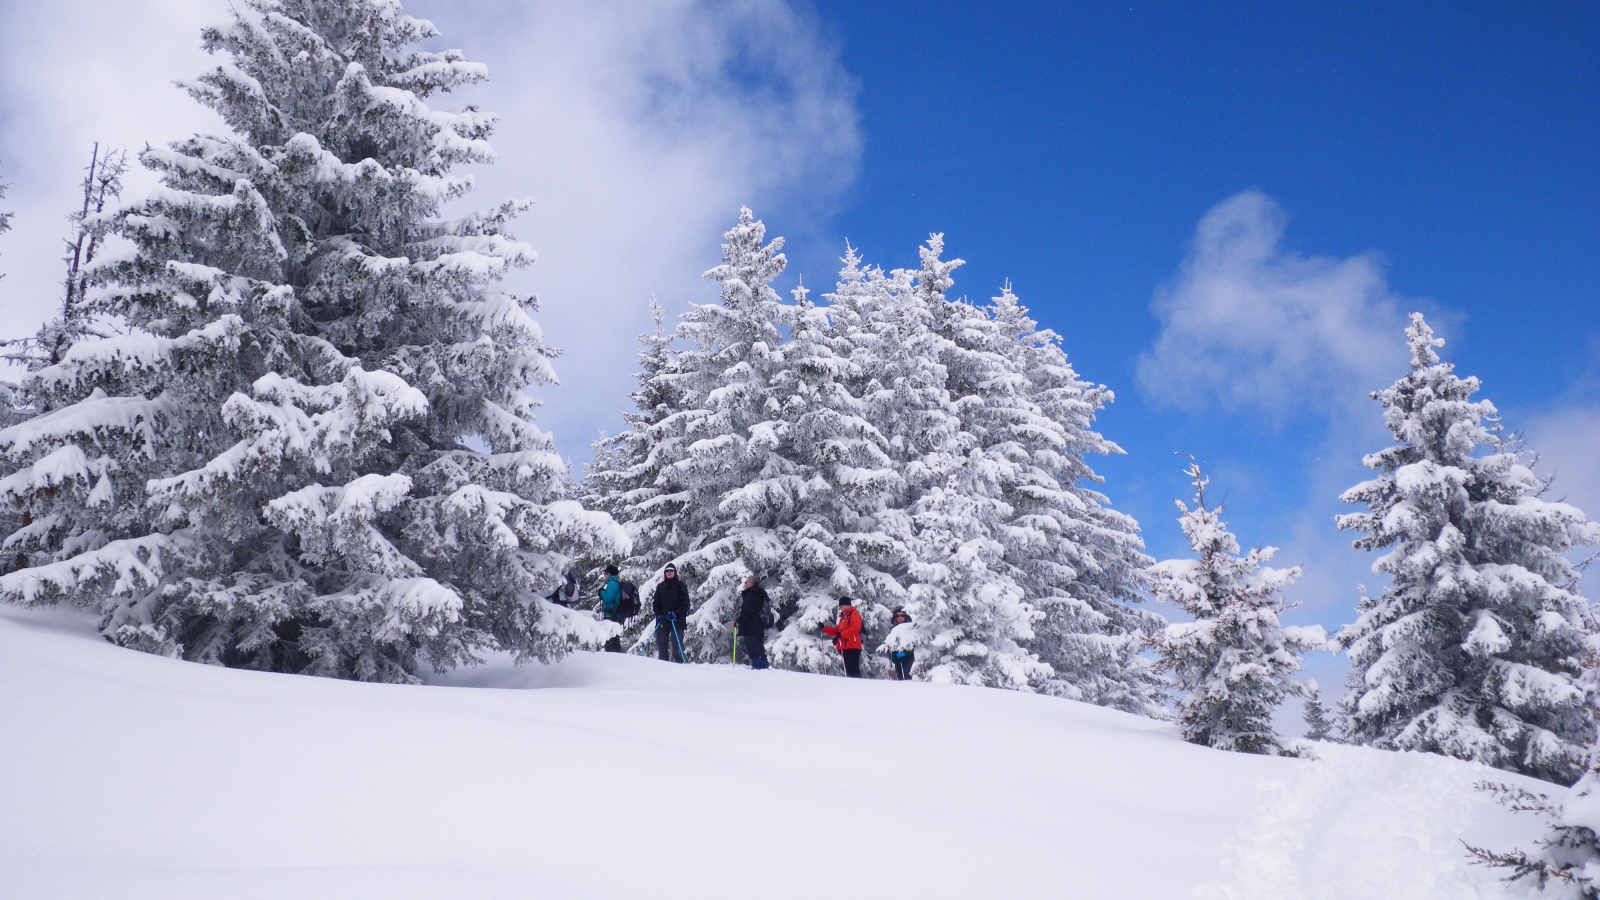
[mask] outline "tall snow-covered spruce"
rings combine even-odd
[[[603,436],[593,444],[594,454],[580,488],[584,506],[609,513],[625,523],[638,554],[628,561],[630,569],[624,576],[635,581],[648,580],[648,573],[671,561],[671,549],[683,541],[676,533],[681,527],[682,503],[662,489],[658,481],[669,454],[657,450],[660,422],[677,410],[676,393],[663,377],[673,368],[672,336],[665,327],[665,311],[653,298],[649,306],[654,331],[638,337],[641,371],[636,374],[640,387],[629,396],[636,408],[622,414],[627,428],[617,436]],[[598,570],[615,561],[608,558],[585,561]]]
[[[1147,639],[1167,625],[1162,616],[1128,605],[1138,593],[1143,569],[1153,561],[1145,555],[1137,521],[1111,508],[1109,499],[1095,488],[1104,481],[1089,464],[1089,455],[1121,455],[1122,449],[1092,429],[1096,414],[1115,398],[1108,388],[1082,380],[1068,360],[1059,334],[1039,327],[1007,284],[989,307],[999,338],[993,351],[1007,358],[1011,395],[1005,413],[987,433],[988,454],[1008,460],[1013,468],[1003,496],[1013,512],[1004,531],[1013,576],[1040,613],[1030,646],[1055,672],[1046,685],[1052,693],[1145,715],[1164,716],[1160,674],[1142,655]]]
[[[779,449],[785,439],[775,398],[770,393],[780,365],[781,328],[792,324],[792,313],[770,284],[786,267],[781,238],[766,242],[764,225],[744,208],[736,225],[725,234],[724,262],[704,275],[721,286],[720,302],[693,306],[676,328],[675,337],[686,345],[642,385],[641,397],[660,399],[662,416],[633,421],[624,441],[641,432],[649,434],[650,496],[641,494],[618,513],[641,537],[630,567],[648,596],[664,562],[676,559],[680,573],[701,592],[704,601],[690,618],[685,644],[692,656],[715,659],[729,644],[723,638],[738,602],[739,582],[750,571],[765,577],[778,573],[793,529],[783,512],[796,486],[796,467]],[[771,584],[768,591],[780,602],[787,599],[783,590]]]
[[[538,599],[574,555],[628,551],[627,536],[608,518],[564,498],[565,470],[523,389],[554,380],[532,302],[494,289],[500,275],[535,258],[503,230],[525,201],[451,220],[438,219],[442,205],[471,191],[472,178],[450,174],[459,163],[490,163],[493,116],[472,107],[443,112],[425,103],[430,95],[485,79],[485,69],[453,50],[433,54],[407,48],[438,33],[392,0],[240,0],[229,24],[204,31],[205,47],[229,60],[183,87],[234,129],[224,136],[200,135],[140,157],[165,183],[149,197],[89,222],[127,240],[127,251],[104,250],[87,272],[86,313],[119,319],[127,334],[75,343],[59,363],[30,374],[23,389],[42,414],[0,433],[10,471],[0,489],[28,518],[3,544],[18,564],[0,579],[0,597],[21,603],[74,602],[101,610],[105,635],[127,646],[234,666],[372,680],[411,681],[419,665],[447,668],[491,647],[540,658],[604,638],[607,626]]]
[[[1308,691],[1304,699],[1303,718],[1306,728],[1305,737],[1311,741],[1325,741],[1333,738],[1333,724],[1322,701],[1319,689],[1314,680],[1307,680]]]
[[[1563,554],[1576,547],[1600,543],[1600,527],[1571,505],[1541,499],[1548,485],[1533,474],[1516,445],[1499,437],[1493,404],[1470,399],[1480,388],[1476,378],[1460,378],[1435,350],[1442,345],[1419,313],[1407,328],[1411,370],[1391,387],[1373,394],[1397,443],[1362,460],[1378,477],[1349,489],[1340,499],[1368,510],[1339,517],[1339,527],[1364,533],[1354,544],[1359,550],[1388,550],[1373,566],[1392,582],[1378,597],[1362,596],[1358,619],[1335,638],[1351,657],[1346,733],[1355,742],[1391,749],[1428,751],[1475,761],[1567,785],[1578,779],[1596,728],[1580,679],[1595,620],[1590,603],[1578,594],[1579,574]]]
[[[934,339],[926,344],[944,372],[943,392],[933,395],[941,407],[923,413],[935,422],[943,413],[943,428],[931,428],[907,445],[912,452],[907,469],[914,537],[908,609],[925,644],[918,665],[931,680],[1032,690],[1041,688],[1054,671],[1026,646],[1035,636],[1033,626],[1042,616],[1016,579],[1006,555],[1009,520],[1014,510],[1003,495],[1018,469],[1013,460],[989,452],[988,430],[1004,422],[1015,384],[1002,353],[995,353],[993,321],[985,311],[947,298],[954,281],[949,275],[965,261],[942,259],[943,236],[936,234],[919,250],[922,264],[911,291],[901,296],[927,323]]]
[[[1300,752],[1298,743],[1277,736],[1272,725],[1272,715],[1287,694],[1309,694],[1305,684],[1296,680],[1301,654],[1323,649],[1326,639],[1320,626],[1284,627],[1278,618],[1285,606],[1280,593],[1300,575],[1299,568],[1276,570],[1262,566],[1275,555],[1276,547],[1261,547],[1239,557],[1239,544],[1220,517],[1221,507],[1207,507],[1205,493],[1208,480],[1196,462],[1186,469],[1196,489],[1194,509],[1179,501],[1180,524],[1198,559],[1162,561],[1148,570],[1152,593],[1162,601],[1173,603],[1192,616],[1192,621],[1170,624],[1156,639],[1163,663],[1171,670],[1174,686],[1180,693],[1178,712],[1184,737],[1191,742],[1238,752],[1293,755]]]
[[[706,274],[722,286],[720,302],[696,306],[681,320],[675,335],[685,346],[673,354],[659,334],[642,338],[644,370],[626,432],[602,445],[589,474],[589,489],[629,527],[637,550],[625,569],[650,593],[665,563],[672,560],[703,601],[690,617],[686,643],[691,656],[711,660],[727,654],[727,629],[737,605],[740,581],[748,572],[763,576],[780,627],[768,641],[775,664],[808,671],[834,671],[840,661],[819,633],[838,596],[863,589],[858,552],[871,535],[857,533],[863,497],[870,510],[883,479],[892,479],[877,435],[841,382],[847,363],[833,352],[824,315],[797,289],[794,304],[784,304],[770,283],[785,267],[781,238],[766,242],[764,225],[746,209],[725,237],[724,263]]]

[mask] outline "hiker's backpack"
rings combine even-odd
[[[630,618],[640,612],[639,594],[637,587],[634,583],[627,581],[619,581],[620,595],[618,603],[617,614],[625,618]]]

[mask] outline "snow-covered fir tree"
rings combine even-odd
[[[850,363],[847,381],[850,395],[859,399],[861,414],[873,427],[893,478],[877,481],[880,492],[860,499],[861,514],[853,534],[858,590],[854,596],[869,634],[863,664],[874,668],[883,661],[873,654],[872,635],[886,635],[889,610],[910,600],[911,570],[917,559],[917,529],[911,506],[928,485],[931,473],[926,467],[927,448],[953,446],[959,435],[959,421],[951,414],[944,367],[939,360],[942,339],[931,330],[931,312],[914,297],[915,272],[898,269],[886,274],[881,267],[864,265],[860,252],[847,245],[835,291],[827,295],[829,328],[836,354]],[[898,631],[895,640],[921,647],[935,634],[926,623],[914,623]],[[924,652],[918,668],[924,678],[931,670],[932,656]],[[831,618],[832,613],[822,608],[815,615]]]
[[[632,426],[619,440],[649,444],[648,497],[618,507],[619,518],[631,529],[652,518],[658,523],[640,531],[639,554],[629,563],[647,597],[660,576],[659,565],[674,560],[698,603],[684,638],[690,656],[712,660],[728,652],[727,630],[736,610],[740,583],[749,572],[768,577],[779,571],[792,530],[780,510],[797,487],[796,467],[779,452],[779,402],[768,392],[781,365],[781,329],[791,325],[792,312],[770,285],[785,267],[781,238],[765,241],[765,226],[744,208],[736,225],[725,234],[724,262],[704,276],[721,284],[720,303],[694,305],[678,325],[674,337],[683,344],[670,365],[649,379],[640,391],[671,398],[670,411],[656,422]],[[788,600],[783,591],[769,584],[768,591],[777,602]]]
[[[1362,595],[1358,619],[1336,637],[1351,657],[1350,691],[1344,706],[1349,740],[1382,748],[1436,752],[1570,785],[1582,773],[1585,750],[1595,738],[1594,720],[1579,679],[1594,618],[1590,603],[1578,593],[1579,574],[1563,554],[1579,546],[1600,543],[1600,527],[1571,505],[1543,500],[1547,483],[1534,476],[1515,446],[1499,438],[1493,404],[1470,399],[1480,388],[1476,378],[1460,378],[1435,350],[1442,345],[1419,313],[1412,315],[1408,331],[1410,371],[1390,387],[1375,394],[1396,444],[1363,459],[1379,476],[1346,491],[1340,499],[1368,510],[1340,517],[1339,527],[1364,533],[1354,544],[1361,550],[1388,550],[1373,566],[1392,582],[1377,597]]]
[[[793,325],[783,348],[784,365],[774,378],[772,395],[780,405],[779,433],[787,454],[805,480],[791,500],[794,534],[777,581],[789,603],[783,625],[770,644],[770,657],[779,665],[814,672],[841,672],[841,658],[820,630],[836,620],[839,597],[853,597],[864,621],[886,622],[889,601],[899,596],[902,588],[893,575],[904,566],[903,548],[880,531],[877,513],[890,508],[904,485],[888,453],[887,439],[872,420],[867,406],[849,388],[859,380],[860,362],[849,358],[850,345],[840,341],[825,312],[809,302],[805,288],[796,288]],[[866,672],[875,670],[881,661],[864,659]]]
[[[1001,339],[997,349],[1025,380],[1018,383],[1010,419],[988,434],[989,452],[1015,461],[1017,476],[1009,480],[1004,498],[1014,511],[1007,530],[1007,557],[1017,581],[1043,616],[1034,626],[1036,638],[1028,645],[1055,670],[1049,690],[1067,697],[1157,717],[1164,715],[1162,680],[1154,665],[1140,655],[1148,637],[1167,625],[1160,616],[1128,605],[1136,598],[1142,570],[1152,562],[1144,552],[1136,520],[1109,508],[1109,499],[1091,486],[1104,482],[1087,461],[1088,454],[1121,455],[1122,449],[1092,429],[1096,413],[1115,398],[1109,389],[1082,381],[1068,360],[1058,334],[1038,326],[1007,284],[989,307]]]
[[[1192,617],[1192,621],[1171,624],[1155,638],[1163,664],[1171,671],[1173,687],[1179,692],[1178,717],[1186,740],[1220,749],[1252,753],[1294,755],[1301,751],[1299,743],[1276,735],[1271,716],[1287,694],[1305,694],[1305,685],[1294,678],[1300,667],[1300,654],[1323,649],[1326,639],[1320,627],[1284,627],[1278,618],[1285,606],[1280,592],[1300,575],[1299,567],[1279,571],[1262,565],[1275,555],[1276,547],[1260,547],[1240,556],[1238,542],[1221,519],[1221,507],[1208,507],[1204,493],[1209,480],[1196,462],[1185,470],[1195,487],[1195,507],[1176,501],[1182,513],[1179,522],[1198,559],[1168,560],[1149,567],[1150,588],[1158,600],[1175,604]]]
[[[603,436],[593,444],[594,456],[585,469],[585,478],[580,488],[585,507],[607,512],[626,527],[636,553],[623,564],[623,578],[637,583],[648,582],[690,540],[683,535],[683,497],[662,489],[661,472],[679,441],[663,434],[658,425],[679,409],[678,398],[667,377],[674,368],[673,335],[666,330],[664,309],[652,298],[649,309],[654,331],[638,336],[640,371],[635,375],[640,387],[629,396],[635,407],[622,415],[628,428],[615,437]],[[604,566],[619,561],[599,558],[586,560],[591,580],[602,582]],[[633,624],[636,632],[647,626],[644,617]]]
[[[493,116],[471,106],[452,111],[431,108],[427,97],[487,76],[458,52],[410,49],[438,32],[390,0],[241,0],[227,25],[205,30],[204,45],[228,60],[184,87],[229,124],[231,135],[200,135],[140,156],[165,182],[149,199],[86,220],[128,241],[127,252],[103,252],[87,270],[86,311],[120,320],[126,335],[79,341],[60,362],[31,374],[23,388],[42,414],[0,433],[0,446],[12,469],[0,490],[30,516],[3,544],[24,566],[0,578],[0,596],[20,603],[74,602],[101,610],[105,635],[122,644],[199,661],[370,680],[409,681],[420,664],[448,668],[489,647],[542,658],[606,637],[610,627],[540,600],[573,556],[629,548],[614,522],[564,497],[565,470],[523,389],[554,377],[531,302],[493,288],[505,270],[533,262],[533,252],[504,231],[525,201],[449,221],[436,218],[443,204],[471,190],[472,178],[450,173],[459,163],[490,162]]]
[[[1332,738],[1332,724],[1321,698],[1320,691],[1315,681],[1308,679],[1306,683],[1306,692],[1304,696],[1303,719],[1306,726],[1306,739],[1313,741],[1326,741]]]
[[[945,372],[944,397],[938,398],[948,419],[945,429],[930,431],[912,447],[917,455],[911,462],[915,561],[910,574],[908,610],[925,642],[917,667],[931,680],[1038,690],[1056,673],[1027,647],[1036,637],[1033,627],[1044,616],[1017,579],[1006,550],[1023,541],[1011,522],[1017,510],[1007,500],[1010,487],[1025,478],[1026,455],[1009,443],[1014,425],[1029,418],[1023,375],[1012,366],[996,323],[986,311],[946,297],[953,284],[951,273],[964,261],[942,259],[943,236],[935,233],[919,251],[922,264],[907,298],[923,310],[936,341],[930,344]]]

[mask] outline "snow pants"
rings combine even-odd
[[[860,662],[862,650],[858,648],[856,649],[845,649],[841,650],[843,657],[847,677],[856,678],[862,677],[860,666]]]
[[[741,631],[741,640],[752,669],[765,669],[770,666],[765,654],[764,639],[764,628],[750,631]]]
[[[679,642],[681,638],[681,630],[675,636],[674,627],[681,629],[681,625],[674,618],[659,619],[656,628],[656,643],[658,659],[665,661],[685,662],[679,650]]]
[[[914,651],[898,651],[891,654],[891,659],[894,669],[895,680],[910,680],[914,661]]]
[[[621,635],[608,640],[605,644],[603,649],[607,652],[621,653],[624,652],[621,644]],[[605,620],[615,622],[620,625],[624,624],[624,620],[613,616],[607,615]]]

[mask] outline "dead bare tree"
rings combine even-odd
[[[86,316],[82,305],[87,283],[86,270],[100,248],[104,235],[95,217],[104,211],[108,203],[120,198],[123,176],[128,168],[127,153],[123,148],[115,148],[101,155],[100,144],[96,141],[82,184],[82,207],[67,217],[73,226],[73,236],[65,241],[67,251],[62,260],[67,266],[63,304],[54,334],[41,333],[41,338],[46,344],[48,364],[56,364],[73,341],[84,333]]]
[[[59,363],[70,346],[90,329],[90,314],[84,303],[88,280],[87,269],[101,248],[106,233],[97,217],[120,197],[123,177],[129,166],[126,150],[118,148],[102,153],[100,144],[95,142],[82,184],[81,207],[66,216],[71,225],[71,236],[64,239],[65,251],[62,260],[66,267],[62,301],[58,314],[44,324],[34,336],[0,342],[0,358],[22,365],[31,370]],[[9,214],[0,217],[0,232],[9,227]]]

